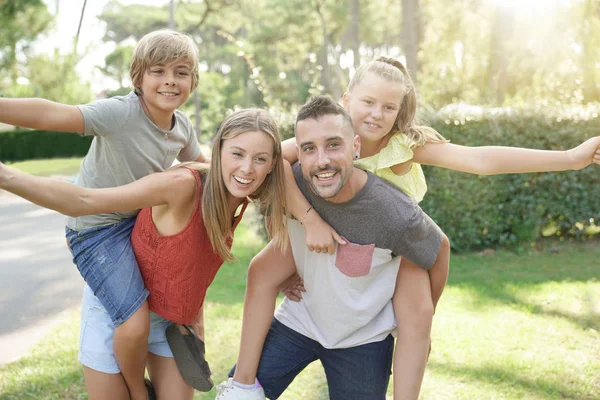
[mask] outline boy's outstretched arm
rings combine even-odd
[[[488,175],[512,173],[544,172],[574,170],[578,170],[586,167],[592,163],[600,164],[600,136],[596,136],[569,150],[559,151],[529,149],[512,147],[490,146],[475,147],[461,146],[449,143],[428,143],[414,151],[413,160],[418,163],[446,168],[458,171],[482,175]]]
[[[58,103],[43,99],[33,98],[20,99],[16,98],[0,98],[0,122],[16,126],[34,129],[80,133],[84,133],[84,119],[80,110],[75,106]]]

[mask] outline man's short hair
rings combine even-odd
[[[299,109],[296,120],[296,125],[300,122],[307,119],[313,119],[317,120],[322,117],[328,115],[339,115],[343,117],[344,125],[344,130],[351,133],[353,137],[355,133],[353,127],[351,118],[345,109],[339,104],[327,96],[322,95],[318,95],[311,98]]]

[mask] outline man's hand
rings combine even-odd
[[[586,167],[592,163],[600,164],[600,136],[597,136],[587,140],[578,146],[574,148],[567,151],[569,156],[573,163],[573,169],[578,170],[582,169]]]
[[[279,292],[283,293],[287,298],[293,301],[297,302],[302,299],[302,292],[306,291],[303,284],[303,281],[297,272],[291,276],[284,281],[279,287]]]

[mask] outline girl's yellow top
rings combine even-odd
[[[372,156],[357,160],[355,164],[360,167],[370,171],[376,175],[388,181],[402,190],[417,202],[422,200],[427,190],[427,186],[424,174],[421,165],[413,162],[410,171],[403,175],[397,175],[391,169],[392,166],[409,161],[413,158],[413,151],[408,147],[406,135],[399,133],[395,133],[390,139],[387,145],[378,153]]]

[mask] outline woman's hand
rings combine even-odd
[[[279,287],[279,291],[285,295],[289,299],[296,302],[300,301],[302,298],[302,292],[307,291],[304,287],[302,279],[297,272],[291,276],[284,281]]]

